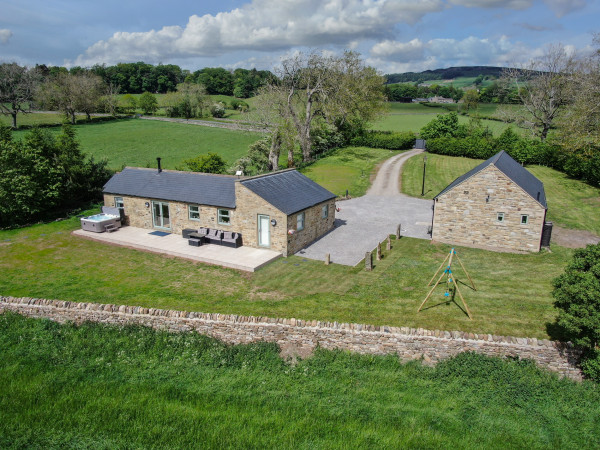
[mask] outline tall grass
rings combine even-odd
[[[418,362],[402,365],[395,356],[364,356],[320,350],[312,357],[291,366],[279,358],[275,344],[230,346],[194,333],[171,334],[140,327],[120,327],[95,324],[61,325],[41,319],[28,319],[9,313],[0,316],[0,448],[346,448],[350,447],[539,448],[591,448],[600,446],[600,393],[597,385],[562,380],[523,361],[508,361],[466,353],[432,368],[421,366]]]

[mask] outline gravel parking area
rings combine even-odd
[[[409,197],[398,192],[401,167],[404,161],[412,156],[421,152],[421,150],[413,150],[390,158],[380,168],[372,187],[364,197],[342,201],[338,201],[336,206],[341,209],[336,214],[335,228],[327,234],[300,251],[296,254],[311,259],[324,260],[326,252],[330,254],[333,263],[355,266],[364,258],[366,252],[372,250],[390,234],[395,234],[398,224],[402,225],[402,235],[415,238],[430,239],[427,229],[431,226],[433,201]]]

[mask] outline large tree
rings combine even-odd
[[[102,81],[100,77],[91,73],[84,72],[76,75],[72,75],[68,73],[59,72],[57,75],[51,78],[44,83],[39,90],[36,97],[40,104],[48,108],[61,111],[69,118],[72,124],[75,124],[76,112],[84,112],[90,119],[90,114],[94,112],[99,108],[105,89]]]
[[[35,90],[40,80],[38,70],[20,66],[15,63],[5,63],[0,65],[0,113],[4,115],[10,115],[12,118],[12,127],[17,128],[17,117],[18,113],[29,113]]]
[[[312,145],[311,132],[321,122],[325,122],[331,127],[337,129],[360,127],[383,111],[384,100],[383,91],[383,78],[372,68],[365,65],[357,53],[348,51],[341,56],[331,56],[321,53],[300,53],[282,61],[280,68],[276,72],[279,78],[260,89],[265,99],[257,105],[258,114],[268,118],[268,112],[275,112],[271,116],[274,127],[273,150],[277,152],[277,143],[291,132],[299,144],[304,162],[310,161],[312,157],[311,151]],[[293,156],[288,154],[288,166],[293,165]],[[270,158],[273,163],[278,159],[278,154],[272,154]]]
[[[559,140],[566,150],[580,152],[584,155],[589,157],[593,152],[597,152],[600,147],[600,34],[596,34],[594,40],[596,49],[590,54],[579,57],[573,58],[568,73],[568,81],[569,95],[572,99],[571,103],[559,120],[560,126],[558,136]]]
[[[503,78],[506,87],[517,86],[517,94],[527,113],[524,120],[520,120],[520,125],[531,129],[534,134],[544,141],[559,115],[571,99],[567,74],[570,66],[570,57],[561,45],[549,47],[543,55],[518,68],[508,68],[503,71]]]

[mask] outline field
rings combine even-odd
[[[419,104],[390,103],[389,113],[374,122],[371,128],[376,130],[389,131],[412,131],[418,133],[421,128],[436,117],[436,115],[450,113],[446,107],[451,109],[457,107],[457,105],[452,105],[426,106]],[[512,125],[495,120],[490,120],[483,118],[481,121],[482,125],[489,127],[495,136],[501,134],[505,129]],[[478,114],[482,117],[489,117],[495,114],[497,106],[495,105],[482,104]],[[470,121],[468,116],[459,115],[459,123],[466,124]],[[518,133],[522,134],[526,131],[513,126],[513,129]]]
[[[600,189],[591,186],[578,180],[569,179],[565,174],[544,166],[527,166],[528,170],[541,180],[544,184],[548,205],[548,219],[558,225],[568,228],[587,230],[600,235],[600,215],[598,211],[600,204]],[[483,161],[467,158],[428,154],[426,178],[426,189],[425,198],[433,198],[451,182]],[[420,197],[422,185],[423,156],[415,156],[407,161],[403,169],[402,182],[402,189],[404,193],[416,197]]]
[[[79,228],[79,219],[75,217],[63,221],[0,232],[0,291],[2,295],[27,296],[66,300],[124,304],[193,311],[366,323],[379,325],[406,326],[545,338],[549,337],[549,327],[557,313],[552,304],[552,279],[559,275],[572,255],[572,250],[554,246],[551,253],[516,255],[464,248],[459,249],[461,257],[479,290],[464,289],[463,293],[474,316],[472,322],[454,303],[448,303],[441,288],[430,303],[432,307],[419,313],[415,312],[428,290],[427,283],[449,250],[449,246],[406,237],[394,242],[391,253],[384,252],[384,260],[376,262],[375,271],[366,272],[359,266],[355,268],[333,264],[325,267],[322,262],[293,257],[276,261],[253,274],[201,264],[104,244],[72,236],[69,232]],[[539,276],[531,279],[530,267],[535,267]]]
[[[230,164],[246,153],[249,145],[260,138],[260,134],[184,124],[142,120],[143,119],[124,119],[94,124],[76,125],[75,129],[83,151],[97,159],[108,158],[110,168],[119,169],[124,166],[156,167],[156,157],[161,157],[164,169],[173,169],[185,159],[209,152],[217,152]],[[27,131],[14,131],[14,138],[21,138]],[[51,132],[59,133],[61,128],[50,128]]]
[[[344,195],[347,189],[351,197],[356,197],[364,195],[370,186],[370,176],[376,164],[398,153],[382,149],[373,149],[362,147],[348,147],[337,150],[332,154],[303,169],[301,172],[338,196]]]
[[[196,333],[169,334],[138,327],[114,327],[88,323],[79,327],[7,314],[0,316],[0,385],[0,448],[373,448],[417,447],[422,448],[594,448],[600,446],[600,389],[591,383],[578,384],[536,369],[531,363],[488,358],[466,353],[429,369],[417,362],[402,365],[396,357],[365,356],[319,350],[313,357],[291,365],[282,360],[275,345],[228,346]]]

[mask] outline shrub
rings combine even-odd
[[[215,153],[209,152],[210,153],[200,155],[195,158],[189,159],[183,161],[188,170],[195,172],[222,174],[226,172],[226,163],[221,156]],[[177,169],[181,171],[181,168]]]
[[[158,102],[155,95],[151,93],[146,91],[140,97],[138,101],[138,105],[142,110],[144,114],[151,114],[155,112],[158,108]]]
[[[219,102],[218,103],[214,103],[210,108],[210,110],[212,117],[216,118],[220,118],[224,117],[225,113],[225,108],[223,104]]]
[[[455,111],[448,114],[438,114],[435,119],[426,124],[421,130],[419,134],[424,139],[431,139],[448,136],[458,137],[461,136],[467,136],[466,127],[459,125],[458,120],[458,116]]]
[[[363,134],[352,139],[351,144],[357,146],[363,146],[373,148],[382,148],[392,150],[406,150],[414,147],[416,137],[413,132],[396,132],[374,131],[366,131]]]

